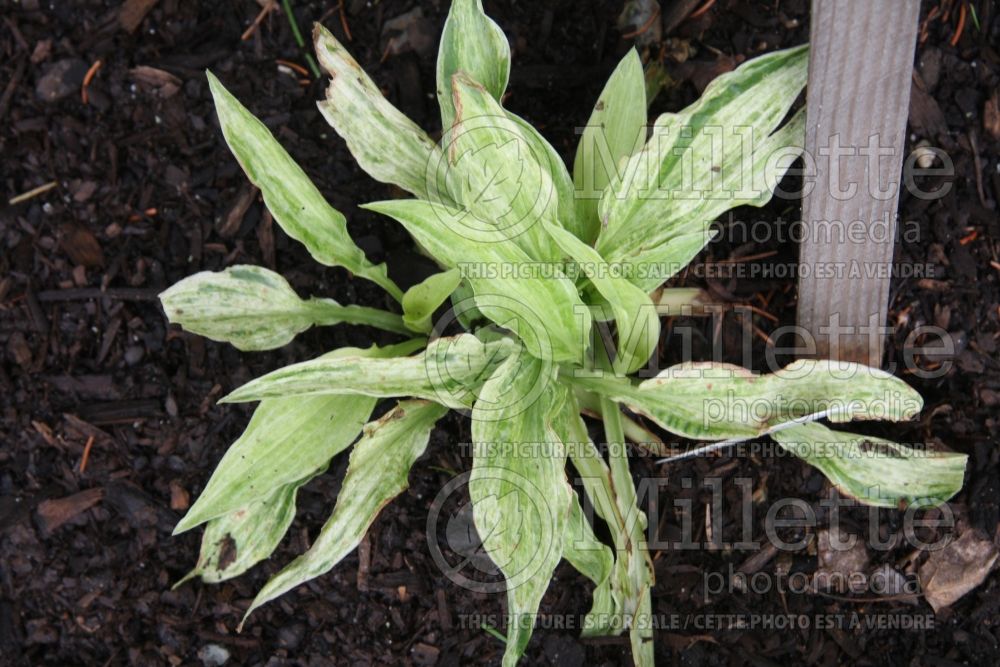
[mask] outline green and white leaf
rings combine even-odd
[[[385,265],[374,265],[368,261],[361,249],[356,246],[348,234],[345,217],[330,205],[305,173],[279,144],[265,125],[256,118],[225,88],[211,72],[206,72],[220,124],[228,146],[251,182],[260,189],[268,209],[286,234],[304,245],[316,261],[329,266],[340,266],[381,286],[398,300],[402,299],[402,291],[388,277]]]
[[[556,212],[560,225],[578,235],[579,229],[576,212],[575,191],[573,180],[562,158],[555,149],[533,125],[510,111],[506,111],[506,115],[518,126],[531,151],[533,156],[552,181],[557,202]]]
[[[937,506],[952,498],[962,487],[968,457],[964,454],[915,448],[883,439],[832,430],[819,423],[810,423],[774,432],[769,435],[784,448],[820,470],[840,491],[869,505],[897,508],[902,504],[920,507]]]
[[[597,251],[566,230],[546,221],[545,228],[561,250],[579,264],[600,294],[607,300],[617,325],[618,342],[617,355],[614,361],[614,369],[621,374],[632,373],[646,364],[659,341],[660,326],[659,317],[649,295],[623,277],[615,275]]]
[[[584,620],[581,634],[584,638],[618,633],[621,629],[614,627],[613,623],[617,616],[618,606],[614,598],[612,588],[612,573],[614,566],[614,558],[612,550],[597,538],[592,527],[584,514],[578,495],[574,492],[564,541],[563,556],[575,569],[592,581],[595,585],[591,609]]]
[[[533,262],[524,251],[510,243],[477,243],[455,230],[461,229],[463,212],[429,202],[417,200],[394,200],[369,204],[362,207],[394,218],[406,227],[415,240],[447,268],[469,268],[462,273],[474,291],[478,309],[496,324],[514,331],[535,357],[556,362],[580,363],[584,358],[591,318],[572,281],[560,274],[542,279],[505,272],[512,267],[528,266]]]
[[[637,51],[633,48],[625,55],[609,78],[599,97],[578,144],[573,166],[573,181],[576,191],[576,207],[579,229],[575,231],[580,239],[592,244],[597,237],[600,226],[598,203],[605,188],[618,178],[618,167],[622,160],[632,155],[642,147],[646,137],[646,95],[643,68]]]
[[[630,409],[646,416],[671,433],[692,439],[719,440],[756,437],[794,420],[815,420],[823,417],[837,423],[858,420],[881,420],[900,421],[912,418],[923,408],[919,393],[891,374],[859,364],[824,360],[799,360],[772,374],[758,376],[739,366],[710,362],[690,362],[676,365],[637,385],[618,378],[575,378],[576,383],[607,398],[623,403]]]
[[[376,399],[366,396],[317,395],[313,396],[279,396],[261,401],[243,434],[230,447],[217,466],[203,492],[174,530],[174,534],[179,534],[209,520],[247,507],[275,489],[305,479],[350,445],[356,439],[375,406]],[[316,360],[387,357],[411,352],[420,341],[383,348],[374,347],[367,349],[341,348]]]
[[[551,419],[569,393],[562,384],[552,384],[553,391],[543,392],[527,405],[515,398],[530,395],[533,372],[523,372],[522,359],[511,357],[501,365],[483,387],[480,398],[472,412],[472,430],[474,458],[469,487],[475,525],[487,553],[504,575],[507,585],[508,616],[507,637],[503,666],[514,666],[523,654],[531,635],[539,605],[562,554],[573,493],[565,479],[565,453],[560,442],[551,431]],[[480,400],[487,406],[487,415],[481,413]]]
[[[604,459],[590,438],[585,425],[579,414],[580,407],[571,392],[562,419],[558,422],[565,431],[563,438],[569,448],[572,462],[597,513],[609,526],[615,549],[615,562],[611,577],[611,594],[616,612],[609,623],[593,625],[595,634],[618,634],[628,628],[633,649],[633,659],[637,665],[652,665],[650,593],[653,575],[645,545],[646,517],[638,507],[635,488],[629,473],[624,448],[620,445],[623,429],[615,417],[622,415],[618,407],[609,401],[602,400],[602,413],[609,436],[609,448],[614,469]]]
[[[408,487],[408,477],[413,464],[424,452],[435,423],[448,409],[431,402],[412,400],[401,402],[382,418],[365,426],[363,435],[352,450],[348,467],[334,510],[309,550],[300,556],[269,580],[253,601],[244,618],[258,607],[303,583],[327,572],[357,546],[384,506]]]
[[[181,325],[185,330],[217,341],[228,342],[244,352],[273,349],[287,344],[299,333],[315,325],[332,325],[344,322],[370,325],[398,333],[409,333],[401,317],[383,310],[353,305],[343,306],[331,299],[319,298],[301,299],[281,275],[258,266],[237,265],[220,272],[200,272],[181,280],[159,295],[164,310],[170,322]]]
[[[295,500],[299,488],[325,469],[325,465],[313,474],[293,483],[283,485],[263,494],[247,506],[209,520],[204,532],[197,566],[176,584],[174,588],[197,576],[207,583],[217,583],[236,577],[272,554],[286,533],[295,516]]]
[[[510,47],[502,29],[484,13],[481,0],[453,0],[442,33],[437,62],[437,96],[441,111],[442,128],[446,130],[454,124],[455,106],[452,98],[451,77],[458,72],[463,71],[480,84],[499,102],[506,91],[510,69]]]
[[[559,196],[551,177],[548,152],[523,132],[520,122],[511,119],[489,92],[462,71],[452,76],[452,90],[456,111],[456,123],[444,134],[443,143],[446,147],[447,167],[445,176],[452,198],[460,203],[466,215],[458,221],[462,226],[459,233],[484,244],[509,244],[513,241],[534,260],[553,260],[558,253],[541,228],[542,219],[559,220]]]
[[[432,325],[431,319],[434,313],[451,295],[458,287],[461,280],[461,272],[457,269],[452,269],[429,276],[422,282],[408,289],[403,298],[402,303],[404,312],[402,321],[412,330],[426,333],[430,332]]]
[[[324,357],[284,367],[247,383],[224,398],[221,402],[245,402],[277,397],[299,400],[309,396],[360,395],[377,398],[411,396],[434,401],[453,408],[471,407],[477,388],[489,377],[493,370],[513,349],[514,341],[507,339],[484,343],[472,334],[462,334],[438,339],[429,344],[424,352],[410,357],[380,358],[353,356]]]
[[[630,470],[621,412],[618,404],[609,399],[601,398],[601,407],[608,449],[609,467],[611,486],[620,515],[625,517],[625,527],[630,548],[620,552],[613,579],[613,587],[620,592],[621,605],[628,625],[633,661],[640,667],[652,667],[654,660],[652,629],[651,588],[655,580],[652,564],[646,542],[647,517],[640,508],[634,482]]]
[[[687,246],[675,253],[664,252],[676,238],[700,232],[704,235],[712,221],[725,211],[739,205],[763,206],[771,198],[776,181],[802,149],[804,141],[804,117],[798,115],[782,130],[775,132],[806,82],[808,63],[806,46],[774,52],[748,61],[735,70],[715,78],[698,101],[680,113],[660,115],[645,146],[625,163],[620,179],[609,184],[599,204],[600,232],[596,248],[610,262],[629,262],[636,265],[654,260],[683,266],[693,258]],[[637,278],[633,281],[648,292],[660,283]]]
[[[358,164],[373,178],[381,182],[394,184],[418,197],[430,199],[441,199],[446,196],[439,188],[429,167],[440,162],[440,149],[423,130],[386,100],[377,86],[333,35],[317,23],[314,32],[314,42],[319,63],[332,77],[326,92],[326,100],[317,104],[328,122],[345,141]]]

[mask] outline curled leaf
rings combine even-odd
[[[431,319],[434,313],[449,297],[457,288],[462,279],[459,269],[453,269],[432,275],[422,282],[408,289],[403,298],[402,303],[404,312],[402,321],[412,330],[427,333],[431,330]]]
[[[451,4],[442,34],[437,61],[437,95],[441,111],[442,127],[446,130],[452,126],[455,118],[455,110],[451,89],[451,78],[456,72],[463,71],[480,84],[499,102],[507,87],[510,69],[510,48],[502,29],[484,13],[481,0],[454,0]]]
[[[560,442],[550,436],[551,417],[565,399],[566,389],[560,385],[552,385],[553,391],[543,392],[531,401],[510,400],[510,396],[529,397],[532,373],[523,371],[516,357],[512,356],[499,367],[484,386],[472,414],[474,457],[469,486],[476,529],[490,558],[503,573],[507,584],[508,618],[507,637],[503,666],[513,666],[523,654],[531,635],[540,602],[562,555],[572,495],[565,477],[565,453]]]
[[[618,166],[622,159],[633,155],[644,144],[646,129],[646,106],[645,83],[642,64],[637,51],[631,48],[609,78],[584,129],[577,148],[573,168],[573,182],[576,189],[577,237],[591,244],[596,238],[599,230],[598,203],[605,188],[618,177]]]

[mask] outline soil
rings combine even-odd
[[[432,559],[425,530],[432,497],[470,462],[455,444],[469,441],[468,422],[455,414],[440,422],[406,492],[382,512],[361,547],[332,571],[256,612],[240,635],[234,630],[255,592],[280,566],[305,549],[329,512],[347,461],[343,456],[300,494],[297,520],[274,557],[229,583],[172,585],[197,562],[199,531],[171,538],[171,530],[249,417],[249,407],[216,404],[216,399],[254,376],[336,347],[384,341],[378,332],[346,325],[309,331],[278,352],[246,353],[169,328],[155,298],[160,290],[193,272],[249,262],[280,270],[301,293],[330,295],[340,302],[392,307],[380,291],[338,269],[321,268],[274,224],[222,142],[203,72],[209,68],[270,128],[348,221],[360,245],[406,287],[433,270],[398,226],[355,205],[400,194],[364,175],[314,107],[326,84],[276,62],[307,63],[280,8],[241,41],[261,6],[245,0],[220,7],[181,0],[71,3],[8,2],[0,18],[0,233],[0,408],[0,662],[7,664],[216,664],[228,654],[231,664],[498,664],[503,645],[479,623],[502,626],[503,594],[472,593],[453,584]],[[897,262],[933,264],[933,278],[899,278],[892,286],[890,360],[901,361],[906,337],[922,324],[941,326],[959,343],[948,372],[934,379],[908,378],[927,400],[920,421],[870,431],[902,441],[939,442],[971,456],[965,486],[951,504],[960,526],[996,539],[1000,512],[997,407],[1000,403],[997,200],[1000,196],[998,93],[1000,20],[995,2],[973,1],[956,40],[960,2],[925,2],[909,141],[927,140],[946,149],[956,165],[949,195],[932,203],[903,195],[900,216],[919,232],[898,244]],[[654,634],[658,664],[711,665],[840,664],[937,665],[1000,664],[1000,579],[995,572],[953,606],[935,615],[921,597],[707,590],[707,575],[731,570],[812,572],[818,559],[813,548],[760,563],[739,549],[655,549],[654,611],[681,621]],[[512,41],[514,63],[508,107],[537,124],[567,160],[602,83],[631,42],[616,25],[620,2],[513,3],[484,2]],[[382,27],[418,4],[399,0],[352,2],[295,2],[300,26],[319,20],[341,39],[397,105],[428,130],[440,132],[433,95],[435,46],[448,3],[426,2],[409,40],[390,42]],[[662,51],[674,84],[653,102],[656,113],[689,104],[712,76],[755,54],[808,40],[807,2],[723,0],[669,30]],[[752,479],[752,538],[760,541],[770,500],[792,496],[816,508],[828,492],[821,474],[789,457],[724,455],[663,467],[636,457],[635,474],[662,479],[660,535],[676,535],[687,519],[704,540],[711,475],[725,479],[727,502],[714,530],[735,541],[743,530],[735,478]],[[692,272],[676,282],[709,287],[718,298],[757,305],[754,361],[759,365],[767,334],[794,321],[795,291],[791,280],[699,280]],[[627,638],[581,640],[577,630],[549,623],[534,631],[525,664],[630,664]],[[832,624],[784,630],[690,623],[692,619],[749,614],[845,618],[929,618],[933,627],[913,630]],[[563,563],[541,607],[547,617],[577,619],[589,608],[589,584]],[[739,243],[724,237],[699,260],[788,263],[797,257],[793,242]],[[694,354],[707,356],[716,333],[706,321],[677,319],[670,330],[694,326]],[[781,202],[736,214],[766,221],[795,218],[797,204]],[[731,314],[720,331],[725,355],[739,361],[739,318]],[[883,535],[899,531],[903,511],[881,510],[874,521]],[[875,559],[905,571],[910,553],[900,545]],[[6,200],[52,181],[54,188],[15,205]],[[864,527],[868,514],[858,508],[846,510],[850,525]],[[689,512],[670,509],[678,499],[691,501]],[[699,3],[676,2],[684,18]],[[662,363],[677,360],[669,344]]]

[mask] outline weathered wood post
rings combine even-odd
[[[800,266],[810,271],[799,279],[798,324],[815,338],[817,356],[862,362],[879,367],[883,348],[882,328],[886,321],[901,169],[920,0],[813,0],[811,12],[811,46],[807,100],[806,152],[815,163],[815,185],[805,193],[803,204],[804,239],[800,251]]]

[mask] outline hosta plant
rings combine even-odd
[[[280,275],[259,267],[241,266],[189,276],[160,295],[167,317],[189,331],[250,351],[277,348],[311,326],[345,323],[376,326],[399,335],[399,343],[387,347],[345,348],[274,371],[231,392],[224,402],[260,402],[245,432],[230,448],[175,532],[205,525],[200,559],[191,574],[213,583],[239,575],[274,551],[293,519],[297,491],[348,450],[348,469],[330,516],[309,549],[268,580],[246,613],[332,568],[357,546],[383,506],[400,494],[437,421],[450,409],[472,417],[470,494],[475,524],[486,551],[507,580],[507,616],[504,664],[515,664],[525,651],[542,596],[562,558],[594,582],[593,603],[583,631],[587,635],[628,633],[636,664],[652,664],[651,588],[654,577],[624,440],[644,438],[637,414],[680,438],[724,443],[768,436],[825,474],[836,487],[864,502],[885,506],[939,504],[961,486],[966,458],[832,430],[818,421],[909,420],[921,409],[921,397],[902,381],[872,368],[824,361],[801,361],[763,377],[724,363],[687,363],[633,380],[650,361],[660,338],[659,309],[686,297],[661,286],[711,241],[710,222],[735,205],[763,205],[803,142],[804,115],[786,117],[807,79],[806,47],[769,53],[717,78],[692,106],[647,125],[643,69],[637,52],[630,51],[612,73],[581,135],[571,171],[537,129],[502,105],[511,62],[507,39],[476,0],[454,0],[444,28],[437,64],[437,92],[444,136],[437,142],[389,103],[340,42],[319,25],[314,34],[317,57],[332,79],[319,109],[369,175],[414,195],[362,206],[399,222],[442,271],[404,292],[350,240],[344,215],[332,208],[266,128],[209,73],[209,81],[225,140],[280,226],[321,264],[341,267],[380,286],[398,303],[397,312],[299,296]],[[604,437],[592,442],[582,414],[601,420]],[[608,528],[610,545],[599,540],[584,507]],[[451,300],[446,327],[432,318]],[[569,480],[567,464],[583,482],[579,494]],[[371,417],[383,399],[394,401],[377,420]]]

